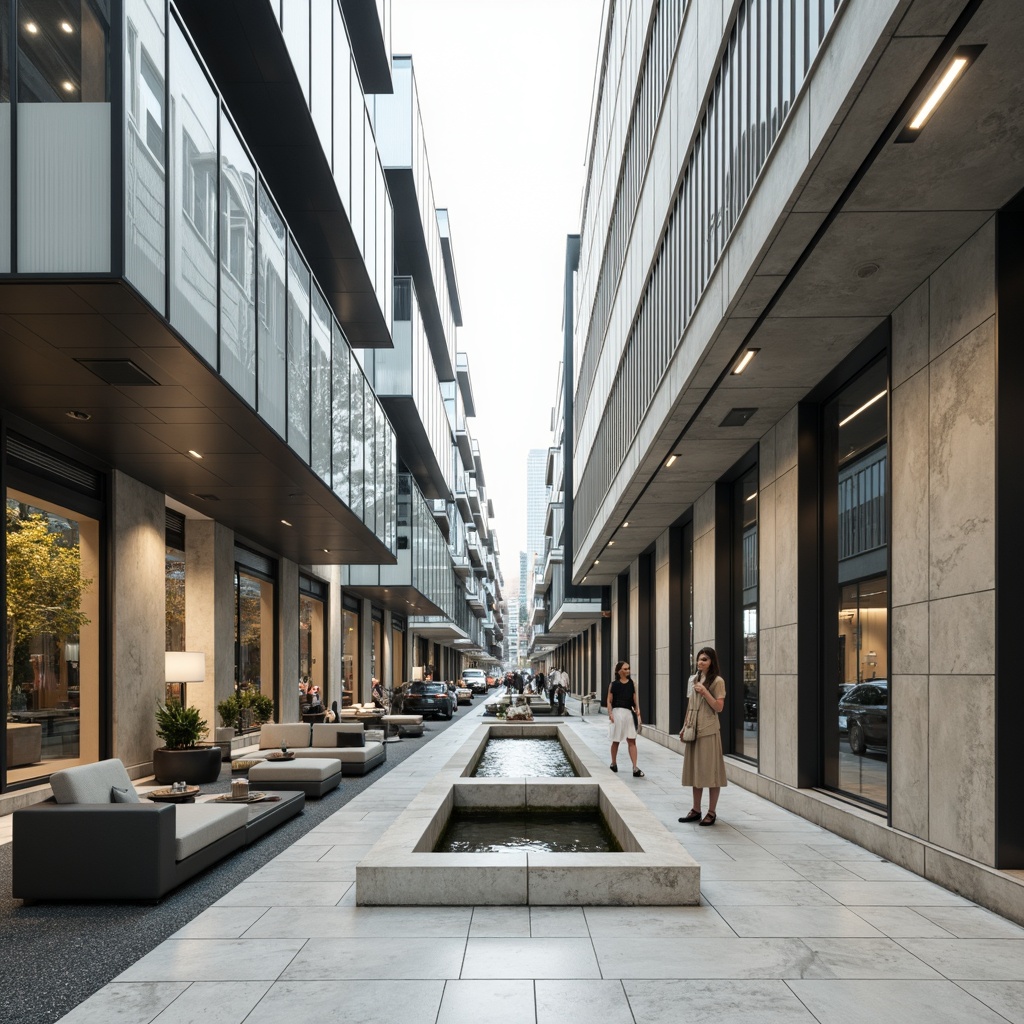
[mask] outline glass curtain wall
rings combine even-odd
[[[741,681],[729,681],[732,692],[738,695],[742,692],[742,702],[733,700],[732,720],[734,724],[734,753],[756,762],[758,758],[758,718],[759,682],[758,625],[758,468],[756,464],[735,483],[734,494],[735,608],[736,621],[740,624],[737,636],[739,647],[734,663],[742,672]]]
[[[186,562],[184,546],[184,536],[168,529],[165,547],[165,651],[184,651],[186,632],[185,586],[186,582]],[[183,703],[185,684],[181,682],[166,682],[165,702]]]
[[[7,756],[7,785],[43,777],[59,769],[99,759],[100,724],[100,521],[22,491],[6,490],[7,721],[5,725]]]
[[[10,140],[11,111],[10,64],[8,55],[10,51],[10,0],[0,0],[0,139]],[[0,204],[0,273],[10,273],[11,219],[10,203],[6,198],[10,196],[11,180],[11,148],[8,143],[0,148],[0,196],[5,197]]]
[[[319,696],[325,707],[329,707],[331,699],[337,699],[328,692],[328,681],[326,673],[326,607],[321,592],[322,585],[317,581],[300,580],[299,613],[299,672],[300,700]]]
[[[395,688],[399,688],[406,679],[405,656],[405,632],[404,623],[393,615],[391,636],[392,652],[391,666],[392,672],[389,684]]]
[[[272,581],[255,574],[249,570],[236,565],[235,576],[235,598],[236,687],[241,690],[254,690],[268,696],[274,696],[275,668],[275,634],[274,585]]]
[[[370,672],[371,676],[384,681],[383,670],[385,660],[383,644],[383,613],[379,608],[372,609],[371,631]]]
[[[288,364],[287,375],[288,443],[307,464],[310,459],[310,272],[294,243],[289,238],[288,255],[288,335],[287,342]]]
[[[826,664],[833,664],[833,672],[825,672],[825,783],[877,806],[887,806],[889,745],[889,595],[888,576],[887,439],[888,393],[887,366],[884,359],[875,363],[824,407],[825,471],[823,475],[825,522],[833,524],[825,533],[826,569],[825,585],[836,620],[835,632],[826,641]]]

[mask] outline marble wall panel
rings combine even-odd
[[[777,778],[776,757],[776,703],[777,681],[775,676],[762,671],[759,680],[758,711],[759,744],[758,757],[758,765],[760,773],[772,779]],[[766,636],[762,632],[762,639]]]
[[[777,621],[776,596],[774,581],[776,574],[777,557],[776,540],[776,487],[774,482],[765,484],[762,477],[758,505],[758,542],[759,576],[760,585],[758,593],[760,624],[762,629],[774,626]]]
[[[930,546],[930,596],[935,599],[994,587],[994,477],[995,435],[994,427],[995,325],[993,316],[933,362],[931,372],[929,520]]]
[[[697,498],[693,507],[693,531],[695,539],[704,535],[714,530],[715,518],[715,488],[711,487]]]
[[[133,769],[149,764],[160,741],[156,738],[155,705],[165,699],[164,659],[166,623],[165,616],[165,503],[163,494],[122,473],[113,472],[113,560],[111,612],[113,632],[113,756],[119,758],[134,776]]]
[[[798,455],[798,409],[795,405],[779,422],[776,427],[776,475],[780,478],[789,471],[796,468]]]
[[[759,443],[758,456],[760,483],[762,487],[774,481],[776,477],[776,431],[774,427],[761,438]]]
[[[982,674],[995,672],[995,590],[989,590],[930,602],[928,632],[930,653],[929,674]]]
[[[932,275],[930,283],[930,348],[933,359],[971,332],[995,313],[995,220],[993,217],[969,239]]]
[[[913,605],[893,606],[890,623],[891,635],[890,666],[893,674],[909,674],[926,675],[930,672],[929,645],[929,605],[926,601]]]
[[[930,285],[927,279],[892,313],[892,386],[896,388],[929,364],[930,354],[929,321]]]
[[[893,827],[928,840],[929,776],[929,732],[926,726],[929,720],[929,681],[927,675],[901,675],[894,675],[890,692],[891,736],[890,768]]]
[[[891,599],[893,606],[923,601],[929,597],[929,421],[929,373],[923,370],[892,392],[892,435],[889,446],[891,474],[892,540],[890,547]]]
[[[994,865],[994,677],[990,675],[940,676],[929,677],[929,793],[929,840],[943,848],[989,865]]]
[[[714,600],[715,572],[714,542],[715,534],[711,532],[695,538],[693,545],[693,597],[694,637],[713,637],[715,633]]]
[[[774,676],[775,684],[774,688],[775,704],[774,712],[775,722],[775,778],[783,784],[796,787],[798,779],[797,750],[798,697],[797,676],[793,674],[782,674]]]
[[[780,477],[776,485],[776,503],[775,542],[776,550],[774,579],[775,603],[775,622],[780,625],[795,622],[797,618],[797,578],[798,502],[797,473],[795,469]]]

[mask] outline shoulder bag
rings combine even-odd
[[[694,742],[697,737],[697,722],[699,705],[703,698],[702,696],[696,694],[696,699],[691,702],[687,710],[683,728],[680,735],[683,742],[686,743]]]

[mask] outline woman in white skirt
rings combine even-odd
[[[641,721],[637,690],[636,686],[630,675],[630,667],[627,661],[619,661],[616,666],[615,673],[616,677],[610,685],[607,700],[607,708],[609,716],[609,732],[611,743],[611,771],[617,772],[617,754],[620,742],[626,740],[633,770],[633,777],[644,778],[644,773],[637,765],[636,737]]]

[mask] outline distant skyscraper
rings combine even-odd
[[[534,554],[538,564],[542,561],[544,550],[544,524],[549,490],[546,484],[547,449],[533,449],[528,452],[527,471],[527,554]]]

